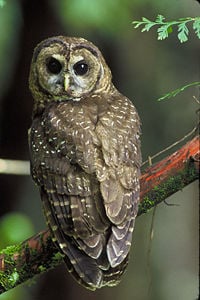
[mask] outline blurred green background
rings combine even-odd
[[[145,17],[154,20],[158,14],[162,14],[169,20],[190,16],[199,16],[200,6],[196,0],[150,0],[95,0],[64,0],[52,1],[45,0],[25,1],[8,0],[0,2],[0,158],[21,159],[28,159],[27,131],[31,123],[32,100],[28,87],[28,74],[32,53],[36,44],[46,37],[57,35],[81,36],[94,42],[102,51],[112,71],[114,83],[122,93],[132,99],[139,112],[142,122],[142,144],[143,160],[161,150],[184,135],[194,127],[197,121],[196,111],[197,105],[192,96],[199,97],[199,88],[191,88],[173,99],[162,102],[155,101],[160,96],[185,84],[199,80],[199,41],[191,29],[188,43],[180,44],[174,32],[166,41],[157,41],[155,29],[146,34],[134,29],[131,22]],[[72,279],[63,265],[26,284],[0,296],[0,300],[39,300],[68,299],[97,300],[101,299],[130,300],[192,300],[198,298],[198,186],[196,182],[168,199],[168,203],[175,203],[179,206],[167,206],[163,203],[159,205],[156,211],[153,240],[149,265],[147,256],[149,241],[152,212],[137,218],[129,267],[120,285],[114,288],[105,288],[93,293],[85,290]],[[29,176],[0,175],[0,248],[27,238],[45,227],[38,190]]]

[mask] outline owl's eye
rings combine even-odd
[[[88,71],[89,67],[87,63],[86,62],[82,60],[82,61],[77,62],[73,67],[75,74],[81,76],[85,75]]]
[[[52,57],[48,59],[46,65],[49,72],[53,74],[59,74],[62,69],[62,66],[60,62],[56,59]]]

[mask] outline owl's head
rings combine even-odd
[[[45,39],[35,48],[32,60],[29,79],[30,88],[36,103],[43,106],[48,102],[69,100],[78,101],[85,97],[105,91],[108,91],[111,86],[111,73],[101,53],[97,47],[90,42],[82,38],[75,38],[60,36]]]

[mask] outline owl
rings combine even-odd
[[[34,101],[32,123],[29,133],[29,144],[32,176],[39,188],[45,217],[52,235],[52,239],[62,254],[68,270],[81,285],[92,290],[106,286],[113,286],[119,283],[122,275],[127,267],[135,219],[137,214],[140,190],[139,183],[141,159],[140,144],[140,122],[138,114],[132,102],[118,91],[113,84],[111,72],[98,48],[90,42],[82,38],[58,36],[49,38],[43,41],[35,48],[30,69],[29,84]]]

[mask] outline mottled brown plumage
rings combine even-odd
[[[30,88],[34,99],[33,120],[29,135],[32,176],[40,189],[46,219],[52,233],[53,239],[64,256],[68,269],[81,284],[90,289],[95,289],[107,285],[112,286],[118,283],[127,266],[132,237],[132,233],[137,212],[139,197],[139,182],[141,158],[139,137],[140,133],[140,123],[138,115],[131,101],[118,92],[112,83],[110,71],[97,47],[82,38],[71,38],[59,36],[42,41],[36,48],[33,55],[30,74]]]

